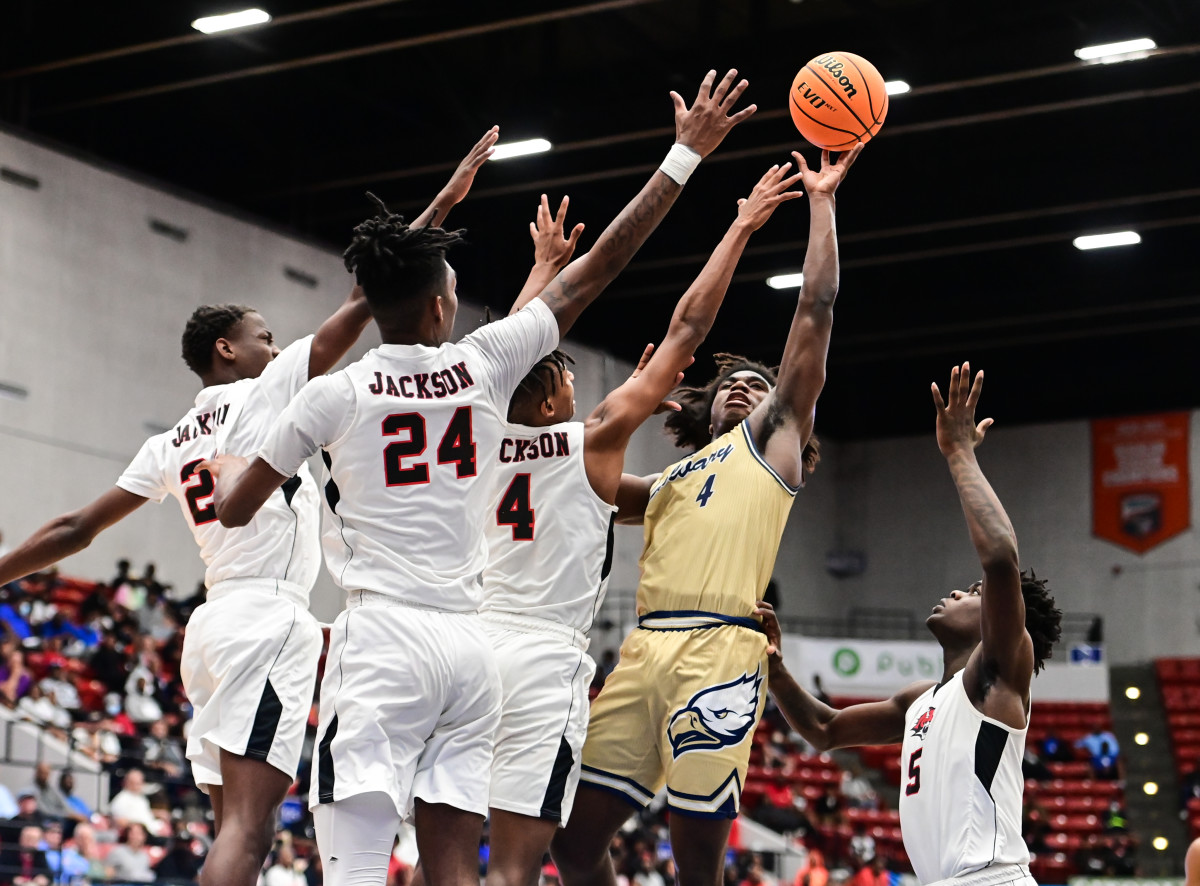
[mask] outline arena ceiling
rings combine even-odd
[[[367,188],[412,213],[434,194],[459,157],[490,124],[500,123],[503,141],[542,136],[557,146],[549,153],[487,166],[451,222],[471,230],[471,245],[454,256],[463,296],[503,308],[518,289],[529,264],[528,227],[539,193],[571,194],[573,218],[590,223],[585,247],[642,183],[672,143],[670,89],[691,97],[706,69],[736,66],[749,80],[759,114],[734,132],[694,177],[674,210],[627,271],[576,327],[578,337],[629,359],[664,331],[671,309],[733,217],[734,200],[799,141],[785,107],[795,70],[815,54],[840,48],[861,54],[913,90],[892,100],[889,119],[838,196],[843,270],[827,387],[821,401],[818,430],[842,439],[932,431],[928,386],[964,357],[989,371],[985,410],[1003,425],[1200,406],[1200,227],[1200,5],[1190,0],[1017,0],[1000,4],[915,0],[516,0],[493,4],[469,0],[258,0],[275,20],[252,30],[205,38],[188,25],[196,17],[241,7],[225,0],[85,4],[71,0],[11,0],[0,14],[0,119],[10,128],[239,210],[276,226],[339,248],[368,209]],[[786,206],[752,241],[708,345],[773,360],[779,357],[795,294],[765,287],[766,276],[801,266],[807,223],[803,203]],[[1146,58],[1114,64],[1083,64],[1075,48],[1145,35],[1159,44]],[[1142,244],[1087,253],[1072,248],[1077,234],[1119,229],[1138,230]],[[701,358],[691,375],[702,378],[712,364]]]

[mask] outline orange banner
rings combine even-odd
[[[1093,510],[1093,535],[1142,554],[1190,527],[1190,491],[1188,459],[1190,415],[1187,411],[1118,419],[1095,420],[1091,422]]]

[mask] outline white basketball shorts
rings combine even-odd
[[[220,750],[264,761],[291,777],[296,775],[312,701],[322,643],[321,629],[307,609],[307,594],[298,587],[266,578],[222,581],[209,591],[207,601],[195,610],[188,623],[181,659],[181,679],[194,712],[186,750],[196,784],[206,791],[206,785],[221,785]]]
[[[492,808],[566,824],[572,808],[580,777],[581,753],[587,729],[589,687],[596,665],[586,651],[587,641],[574,629],[538,618],[488,611],[482,614],[499,669],[502,691],[501,711],[491,775],[489,804]]]
[[[499,721],[500,687],[494,659],[478,613],[457,613],[418,608],[378,592],[351,591],[347,607],[333,624],[321,690],[317,758],[310,798],[311,807],[370,792],[384,792],[394,799],[399,816],[408,817],[416,798],[486,816],[488,784],[496,725]]]

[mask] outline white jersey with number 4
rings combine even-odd
[[[508,424],[496,458],[496,477],[492,505],[485,522],[489,558],[483,575],[484,609],[537,617],[573,628],[583,634],[589,630],[602,601],[613,559],[613,523],[616,507],[599,499],[587,478],[584,460],[584,423],[568,422],[545,427]]]
[[[244,527],[224,528],[217,519],[212,497],[215,482],[207,471],[196,472],[197,464],[218,454],[254,455],[278,416],[307,382],[312,335],[294,342],[271,361],[257,378],[203,388],[196,397],[195,406],[169,431],[149,438],[115,485],[126,491],[160,502],[169,494],[177,499],[206,565],[205,583],[209,588],[229,579],[265,578],[289,583],[306,598],[315,581],[320,562],[317,495],[315,481],[305,465],[297,464],[287,480]]]
[[[329,476],[324,488],[327,516],[323,545],[327,567],[335,581],[345,590],[367,590],[387,594],[414,605],[452,611],[478,611],[482,597],[480,578],[487,558],[482,519],[490,507],[493,475],[510,397],[529,368],[558,345],[558,322],[544,302],[536,299],[516,314],[480,328],[458,342],[435,346],[383,344],[343,371],[311,381],[284,411],[259,455],[277,471],[287,475],[319,448]]]
[[[922,884],[968,875],[996,865],[1028,865],[1030,855],[1022,837],[1021,818],[1024,781],[1021,766],[1027,729],[1015,729],[983,715],[968,698],[961,670],[944,684],[928,689],[908,708],[902,747],[900,813],[904,847]]]

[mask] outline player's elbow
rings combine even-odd
[[[234,502],[226,501],[216,504],[216,511],[219,522],[226,528],[238,528],[246,526],[254,514],[248,508],[240,507]]]
[[[1008,574],[1014,572],[1019,572],[1019,558],[1015,538],[1010,535],[1006,535],[1002,538],[997,539],[985,549],[980,551],[980,562],[985,575]]]
[[[77,511],[55,518],[50,525],[50,533],[58,539],[60,548],[69,553],[76,552],[87,548],[99,533],[100,527],[92,525],[83,512]]]

